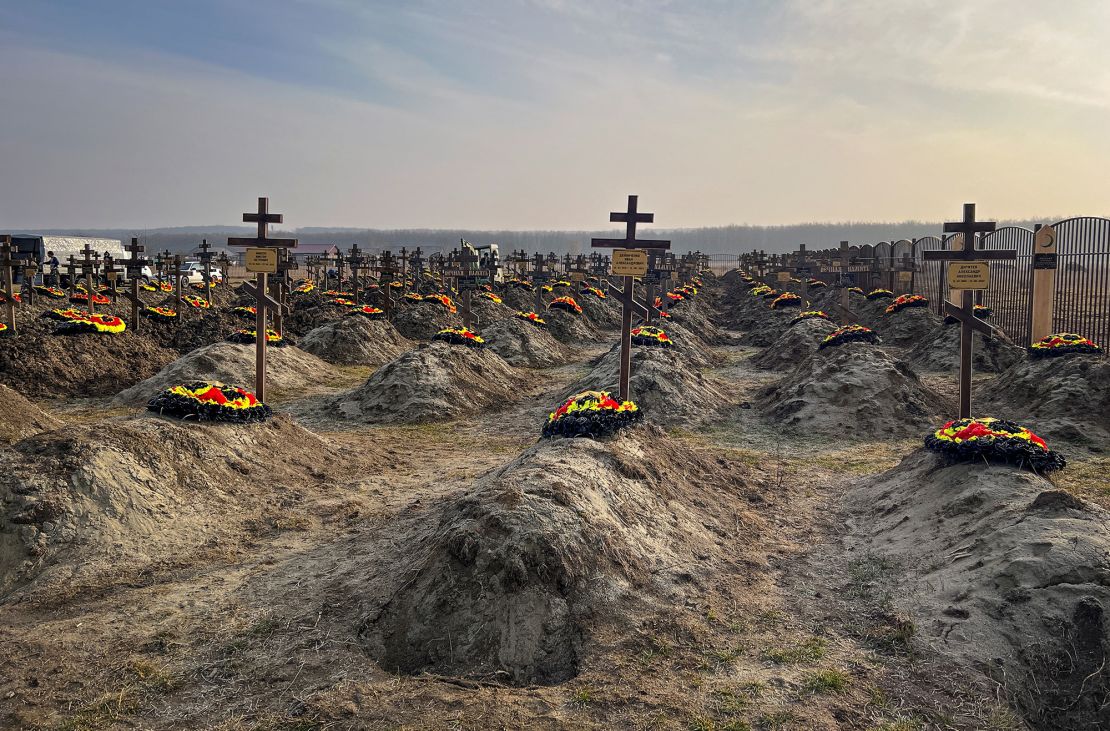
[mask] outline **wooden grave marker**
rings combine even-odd
[[[5,298],[6,324],[10,330],[12,335],[16,334],[17,330],[16,312],[14,296],[14,282],[13,267],[16,261],[12,256],[13,250],[10,235],[4,235],[0,240],[0,269],[3,273],[3,283]]]
[[[142,268],[149,264],[148,260],[139,256],[145,249],[139,242],[138,237],[133,237],[130,244],[124,248],[130,252],[130,258],[123,261],[129,278],[130,291],[125,290],[120,294],[131,303],[131,326],[133,331],[139,331],[139,308],[142,304],[139,294],[140,279],[142,275]]]
[[[670,241],[660,240],[641,240],[636,238],[636,228],[638,223],[654,223],[654,213],[642,213],[638,211],[638,195],[629,195],[626,212],[610,212],[610,222],[622,222],[626,224],[626,233],[623,239],[594,238],[591,242],[593,248],[613,248],[613,268],[616,273],[618,252],[635,251],[642,251],[646,273],[646,249],[670,249]],[[631,327],[633,314],[636,309],[646,315],[646,309],[634,300],[634,275],[624,275],[623,287],[618,291],[622,305],[622,320],[619,383],[618,387],[619,399],[623,401],[628,399],[630,372],[631,344]]]
[[[205,237],[199,247],[200,252],[197,256],[198,261],[203,265],[202,278],[205,294],[205,298],[210,307],[212,305],[211,286],[211,264],[214,257],[211,251],[211,247],[208,243]]]
[[[379,275],[379,294],[384,314],[386,320],[391,319],[392,309],[392,289],[391,284],[393,276],[398,272],[398,265],[397,260],[389,250],[384,250],[381,255],[376,265],[371,268]]]
[[[538,252],[534,255],[533,262],[533,268],[530,274],[534,290],[534,311],[541,316],[545,306],[543,298],[543,283],[548,280],[549,274],[545,269],[546,260],[542,254]]]
[[[256,275],[256,281],[253,285],[247,281],[243,288],[256,299],[256,362],[255,395],[260,402],[265,402],[266,353],[267,333],[267,308],[280,308],[280,303],[272,299],[268,293],[267,279],[269,272],[260,270]],[[283,214],[269,213],[269,203],[267,197],[258,197],[257,213],[243,213],[243,222],[257,223],[257,235],[253,237],[229,237],[228,246],[247,247],[248,254],[252,249],[281,249],[296,248],[298,239],[269,238],[268,233],[269,223],[283,223]]]
[[[1054,332],[1054,309],[1056,285],[1055,278],[1058,262],[1056,230],[1050,225],[1038,225],[1035,230],[1032,261],[1032,298],[1031,345]]]
[[[961,302],[958,306],[949,300],[944,303],[944,313],[958,319],[961,325],[959,388],[959,418],[971,418],[972,354],[972,334],[976,329],[990,339],[994,333],[994,327],[974,316],[972,287],[978,287],[981,283],[983,290],[989,286],[989,261],[1016,259],[1016,250],[980,250],[976,248],[976,234],[987,233],[996,229],[995,221],[976,221],[974,203],[965,203],[962,221],[944,223],[944,232],[962,234],[962,248],[958,250],[928,250],[923,252],[923,260],[948,262],[948,284],[957,283]],[[988,268],[987,276],[983,276],[983,268]]]

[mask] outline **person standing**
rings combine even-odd
[[[47,263],[49,267],[51,283],[51,286],[58,287],[59,285],[59,261],[53,251],[47,251]]]

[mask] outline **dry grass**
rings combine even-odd
[[[1053,480],[1057,486],[1081,498],[1095,503],[1110,510],[1110,457],[1097,457],[1087,460],[1072,460],[1065,469],[1055,474]]]

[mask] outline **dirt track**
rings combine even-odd
[[[757,349],[732,345],[709,346],[717,364],[699,374],[728,389],[717,418],[672,426],[656,437],[672,474],[653,490],[688,527],[654,534],[651,523],[670,519],[664,506],[638,517],[618,483],[605,495],[641,543],[623,575],[626,594],[581,602],[573,677],[552,684],[523,686],[502,675],[455,668],[411,674],[389,673],[375,662],[364,630],[375,605],[401,591],[420,575],[420,539],[450,507],[534,445],[547,411],[588,374],[614,340],[610,332],[594,345],[578,346],[576,362],[546,371],[524,371],[532,385],[512,400],[454,422],[382,427],[314,417],[311,428],[329,447],[308,458],[327,462],[243,478],[193,534],[202,536],[178,555],[111,566],[106,552],[87,571],[104,571],[103,583],[33,583],[0,600],[0,727],[78,729],[122,728],[351,729],[485,728],[866,729],[1022,729],[999,686],[975,669],[946,658],[919,639],[914,619],[898,607],[901,568],[877,556],[844,552],[844,499],[867,477],[895,466],[919,442],[883,441],[848,444],[824,434],[788,436],[761,414],[758,393],[783,375],[759,370],[747,361]],[[75,429],[137,412],[75,399],[51,411]],[[274,460],[302,461],[303,445],[290,442]],[[1092,481],[1064,477],[1060,484],[1091,492]],[[627,465],[632,485],[651,461]],[[588,503],[570,504],[582,517],[592,514]],[[677,560],[650,564],[645,557],[669,555]],[[161,530],[161,541],[172,547],[173,529]]]

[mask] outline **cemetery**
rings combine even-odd
[[[285,222],[264,197],[243,218],[255,235],[228,238],[248,273],[183,286],[181,255],[149,252],[137,237],[115,261],[126,270],[153,264],[154,280],[117,282],[92,250],[72,253],[67,285],[12,286],[12,247],[0,251],[5,286],[0,346],[0,691],[24,700],[0,718],[10,728],[324,728],[1075,729],[1110,727],[1110,625],[1102,610],[1110,600],[1110,372],[1103,321],[1085,332],[1030,288],[1028,328],[1014,328],[984,297],[1015,251],[982,245],[995,231],[970,205],[913,264],[848,245],[786,254],[740,253],[727,269],[641,228],[656,221],[633,194],[611,218],[624,235],[588,240],[591,256],[498,249],[465,241],[444,250],[354,245],[323,260],[271,227]],[[915,290],[903,276],[932,268],[941,288]]]

